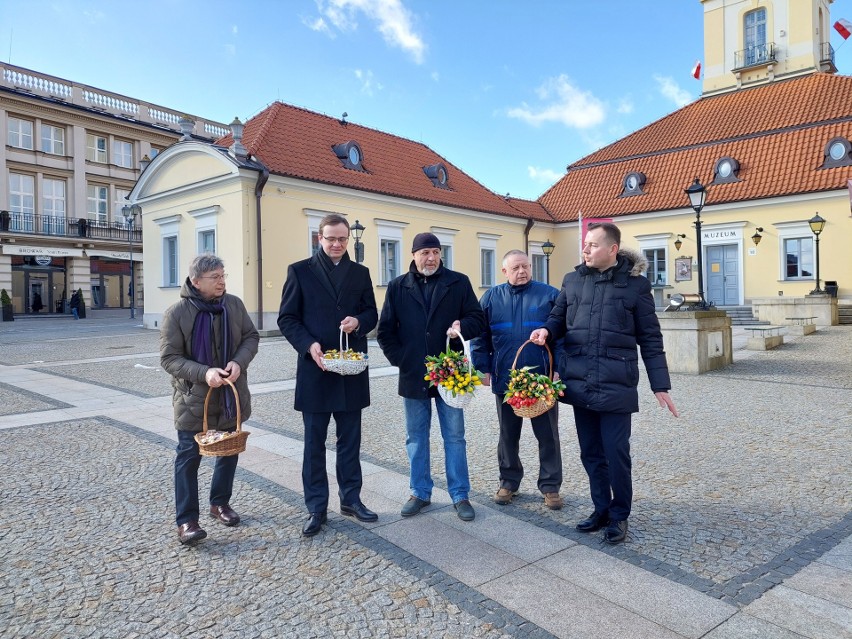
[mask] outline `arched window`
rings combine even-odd
[[[745,14],[744,25],[745,62],[746,66],[760,63],[768,60],[768,54],[766,32],[766,8],[760,8]]]

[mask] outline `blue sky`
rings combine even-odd
[[[510,0],[260,0],[237,2],[214,0],[149,0],[143,3],[120,0],[4,0],[0,5],[0,60],[222,122],[251,117],[276,99],[336,117],[346,111],[350,121],[422,142],[495,192],[534,200],[563,174],[566,165],[698,98],[702,85],[689,74],[695,61],[703,57],[703,9],[700,0]],[[840,73],[852,74],[852,46],[831,30]],[[832,21],[842,17],[852,20],[852,0],[836,0],[832,6]]]

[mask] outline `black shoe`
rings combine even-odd
[[[206,538],[207,534],[203,529],[201,529],[197,521],[191,521],[178,526],[178,533],[180,544],[189,544],[200,540]]]
[[[353,516],[363,522],[374,522],[378,520],[378,516],[375,512],[371,511],[362,503],[359,501],[351,505],[341,504],[340,509],[341,514],[348,516]]]
[[[626,537],[628,530],[628,524],[627,520],[611,520],[604,534],[604,540],[610,544],[617,544],[622,542]]]
[[[302,530],[303,536],[310,537],[315,535],[320,532],[322,526],[327,520],[327,514],[326,511],[311,513]]]
[[[401,510],[401,517],[409,517],[417,514],[425,507],[432,503],[428,500],[422,500],[414,496],[410,496],[408,501],[404,505]]]
[[[597,531],[606,526],[609,520],[608,513],[600,513],[595,511],[586,519],[580,522],[576,526],[576,530],[584,533]]]

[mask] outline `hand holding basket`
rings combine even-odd
[[[364,371],[368,365],[368,355],[365,353],[352,353],[359,357],[356,359],[345,358],[345,354],[349,352],[348,334],[341,330],[340,333],[340,350],[336,353],[333,351],[326,352],[323,356],[323,363],[327,371],[343,375],[357,375]]]
[[[228,378],[223,378],[224,383],[228,384],[233,392],[236,406],[236,431],[232,432],[218,431],[208,431],[208,407],[210,398],[214,388],[209,388],[205,399],[203,415],[203,429],[201,433],[197,433],[194,438],[198,445],[200,455],[205,456],[229,456],[238,454],[245,451],[247,438],[250,433],[241,429],[241,416],[239,395],[233,383]]]
[[[543,397],[538,397],[535,402],[527,405],[515,406],[510,403],[515,414],[520,417],[532,418],[540,416],[555,406],[557,390],[555,389],[551,395]],[[511,373],[517,371],[516,365],[521,352],[525,346],[533,342],[527,339],[518,349],[511,368],[509,385],[508,383],[507,390],[506,404],[511,398],[512,384],[514,378]],[[553,358],[552,353],[548,345],[544,344],[546,350],[549,358],[549,364],[548,375],[551,385],[553,384]]]
[[[439,394],[447,405],[454,408],[466,408],[471,402],[474,396],[475,386],[471,386],[469,390],[456,391],[448,388],[441,384],[437,385]],[[475,373],[472,362],[470,347],[470,342],[465,340],[460,332],[455,331],[462,343],[463,349],[463,355],[466,359],[467,363],[464,372],[471,374]],[[450,336],[448,335],[446,341],[445,351],[449,351]]]

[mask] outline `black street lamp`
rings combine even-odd
[[[688,187],[685,191],[689,199],[691,205],[696,214],[696,220],[694,224],[697,235],[698,286],[698,293],[700,300],[695,306],[703,310],[708,309],[708,305],[705,299],[704,292],[704,282],[702,238],[700,213],[705,205],[707,190],[700,182],[699,178],[695,177],[693,184]]]
[[[549,265],[550,257],[554,251],[556,247],[548,238],[542,245],[541,247],[546,259],[546,283],[549,284],[550,278],[550,272]]]
[[[365,229],[365,228],[357,219],[351,229],[355,242],[355,255],[356,263],[361,264],[364,259],[364,247],[361,238]]]
[[[677,234],[674,243],[675,248],[679,251],[680,250],[683,243],[681,238],[686,238],[686,234]]]
[[[820,267],[819,244],[819,237],[827,221],[817,214],[808,221],[809,225],[816,238],[815,256],[816,266],[816,288],[810,292],[811,295],[823,295],[828,293],[820,287]]]
[[[122,213],[128,228],[129,259],[130,261],[130,282],[129,286],[130,308],[130,318],[135,319],[135,282],[134,273],[133,248],[133,232],[135,220],[137,215],[141,217],[141,207],[137,204],[127,205],[122,207]]]

